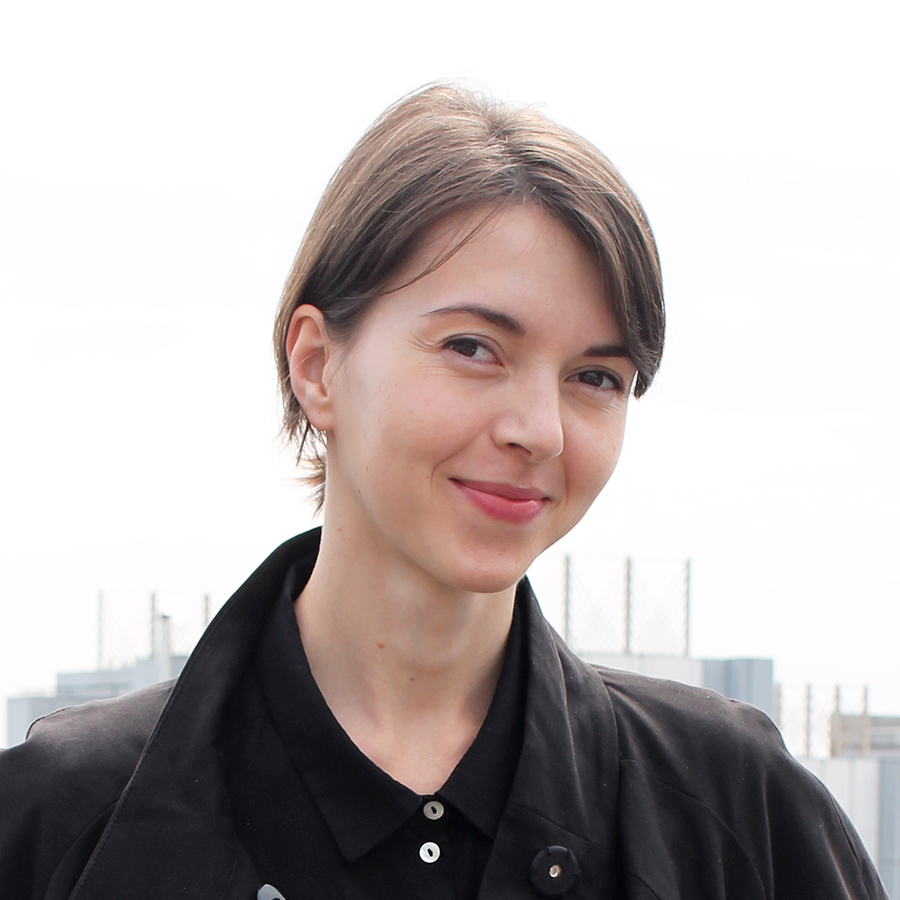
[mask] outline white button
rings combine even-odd
[[[443,815],[445,810],[444,806],[440,801],[435,799],[425,803],[423,810],[425,816],[430,820],[439,820]]]
[[[419,855],[422,860],[427,863],[433,863],[437,861],[440,856],[440,848],[435,842],[426,842],[421,845],[419,852]]]

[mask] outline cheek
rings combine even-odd
[[[480,421],[484,417],[478,414],[477,402],[468,402],[464,391],[454,390],[453,384],[445,379],[419,375],[412,375],[396,386],[387,405],[392,419],[400,433],[407,436],[412,446],[432,448],[436,451],[450,446],[465,433],[476,428],[476,420]]]
[[[400,377],[392,373],[392,377],[352,385],[354,396],[350,440],[363,456],[371,478],[384,489],[395,489],[400,482],[408,489],[420,491],[422,482],[429,482],[441,463],[455,454],[465,443],[471,417],[455,406],[447,395],[421,376]]]
[[[624,434],[624,415],[620,422],[610,423],[603,429],[584,429],[569,443],[572,450],[569,460],[567,478],[570,488],[579,494],[582,505],[589,506],[607,483],[615,470],[621,451]]]

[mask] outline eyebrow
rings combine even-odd
[[[525,332],[525,328],[521,322],[511,316],[483,306],[470,304],[458,304],[432,310],[423,314],[424,318],[463,313],[475,316],[515,336],[522,336]],[[584,351],[583,355],[592,358],[629,358],[630,354],[626,346],[618,344],[593,345]]]
[[[623,345],[596,345],[588,348],[583,355],[588,357],[597,358],[626,357],[631,357],[628,349]]]
[[[427,317],[464,313],[478,317],[497,327],[519,337],[525,333],[525,329],[521,322],[511,316],[483,306],[467,304],[458,304],[433,310],[422,314]]]

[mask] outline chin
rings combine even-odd
[[[475,558],[470,557],[453,572],[447,573],[445,580],[448,585],[456,589],[474,593],[491,594],[507,591],[519,582],[533,561],[530,557],[526,560],[499,560],[495,557],[489,560],[480,561]]]
[[[514,587],[525,573],[523,573],[511,579],[498,575],[492,575],[474,576],[458,582],[455,586],[467,592],[489,595],[502,593]]]

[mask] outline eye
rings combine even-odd
[[[621,379],[614,373],[604,370],[587,370],[578,373],[573,377],[586,386],[600,390],[615,391],[621,391],[623,387]]]
[[[491,362],[496,359],[495,355],[491,349],[481,341],[475,338],[469,337],[454,337],[444,343],[443,347],[459,355],[478,362]]]

